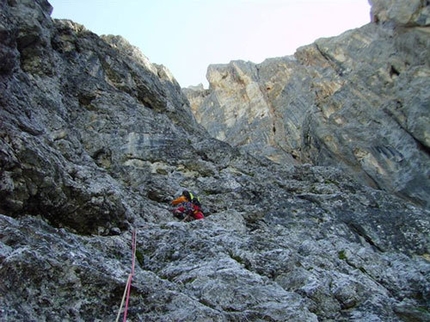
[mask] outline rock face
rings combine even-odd
[[[406,1],[408,2],[397,0],[368,0],[372,7],[371,12],[372,21],[380,23],[388,23],[401,26],[403,25],[411,27],[421,26],[425,27],[430,25],[430,7],[428,1],[414,0]]]
[[[306,164],[279,164],[255,157],[210,136],[196,121],[181,89],[165,67],[151,64],[140,52],[121,37],[97,36],[75,22],[50,19],[51,6],[45,0],[1,2],[0,7],[0,166],[0,321],[113,321],[117,316],[132,262],[131,233],[137,232],[136,263],[127,315],[131,321],[425,321],[430,319],[430,213],[386,192],[359,184],[339,168]],[[169,201],[185,187],[199,194],[207,216],[205,220],[188,223],[176,221],[169,211]]]
[[[269,59],[260,64],[240,61],[234,61],[226,65],[210,65],[206,76],[210,85],[209,90],[184,89],[197,118],[212,136],[259,156],[264,156],[278,163],[291,163],[292,158],[299,164],[308,163],[335,166],[343,169],[366,185],[393,193],[430,209],[430,120],[429,116],[430,86],[430,7],[426,1],[373,1],[372,14],[374,22],[355,30],[348,31],[338,37],[321,39],[310,45],[299,48],[294,56]]]
[[[90,233],[109,222],[118,226],[133,213],[127,204],[138,195],[148,193],[146,170],[157,171],[153,164],[162,159],[168,160],[177,158],[189,144],[189,137],[203,132],[186,106],[186,100],[178,87],[164,67],[151,65],[145,57],[123,39],[111,36],[101,39],[81,26],[68,21],[51,22],[49,11],[31,10],[33,5],[19,2],[12,6],[7,6],[3,9],[4,21],[10,21],[10,25],[20,27],[6,27],[4,31],[7,46],[3,46],[5,54],[16,59],[3,69],[1,88],[2,151],[1,212],[16,215],[27,213],[39,213],[58,224],[66,224],[81,232]],[[41,2],[41,6],[49,6],[48,2]],[[117,179],[123,183],[118,187]],[[27,11],[27,15],[19,16]],[[137,180],[131,180],[134,175]]]

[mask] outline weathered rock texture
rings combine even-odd
[[[131,231],[137,231],[136,269],[133,277],[128,315],[129,321],[428,321],[430,317],[430,213],[385,192],[361,185],[337,168],[305,165],[279,164],[254,157],[213,138],[197,123],[178,84],[164,67],[153,65],[135,48],[119,37],[99,37],[72,21],[54,21],[50,18],[51,6],[45,0],[0,2],[0,166],[0,321],[115,321],[131,268]],[[167,203],[185,187],[200,194],[207,216],[206,220],[187,223],[175,221]]]
[[[371,10],[371,15],[372,21],[380,23],[387,23],[400,26],[404,25],[410,27],[422,26],[425,27],[430,25],[430,7],[428,1],[418,0],[403,1],[397,0],[368,0],[372,7]]]
[[[374,22],[355,30],[348,31],[337,37],[320,39],[312,44],[299,48],[294,56],[268,59],[261,64],[239,61],[234,61],[226,65],[210,65],[206,76],[210,85],[208,90],[196,88],[185,89],[196,117],[212,136],[245,149],[255,155],[264,156],[279,163],[292,162],[335,166],[343,169],[365,184],[394,193],[430,209],[430,6],[427,1],[388,1],[373,1],[372,14]]]

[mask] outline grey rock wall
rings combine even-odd
[[[185,90],[196,117],[212,136],[244,149],[258,156],[263,156],[279,163],[308,163],[335,166],[343,169],[365,184],[394,193],[425,207],[430,207],[429,106],[430,70],[429,5],[424,1],[372,1],[373,22],[358,29],[348,31],[336,37],[318,39],[312,44],[299,48],[293,56],[267,59],[261,64],[239,61],[233,61],[226,65],[211,65],[208,69],[207,76],[210,86],[207,90],[191,88]]]
[[[392,23],[396,25],[417,26],[429,26],[430,22],[430,10],[428,1],[416,0],[407,1],[395,0],[369,0],[371,7],[371,15],[372,21],[380,23]]]
[[[115,321],[132,264],[131,234],[137,232],[136,262],[127,319],[134,321],[427,321],[430,317],[430,213],[391,194],[362,185],[337,167],[281,164],[258,158],[213,138],[196,122],[186,98],[166,67],[152,64],[134,47],[121,37],[113,36],[98,37],[78,23],[50,19],[51,6],[45,0],[0,2],[0,70],[0,321]],[[177,221],[170,212],[169,201],[185,188],[198,192],[203,204],[207,219],[188,223]]]
[[[165,67],[153,65],[135,48],[120,37],[108,36],[102,39],[81,26],[70,21],[52,21],[49,17],[49,10],[36,10],[38,6],[50,8],[47,2],[34,3],[18,2],[13,5],[6,5],[2,12],[6,20],[4,54],[14,58],[2,74],[1,88],[2,156],[1,204],[0,211],[16,216],[25,213],[41,214],[59,225],[66,225],[82,232],[91,233],[106,225],[123,225],[137,212],[128,206],[128,199],[134,199],[146,191],[144,174],[132,173],[131,168],[144,173],[150,162],[174,159],[185,153],[183,147],[189,145],[193,132],[197,136],[204,132],[196,123],[176,82]],[[34,34],[35,23],[39,31]],[[134,175],[138,181],[129,179]]]

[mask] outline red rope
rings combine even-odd
[[[127,318],[128,305],[130,296],[131,285],[132,277],[134,274],[135,259],[136,247],[136,231],[134,228],[132,236],[132,266],[130,276],[127,283],[127,294],[124,313],[123,322],[126,322]]]

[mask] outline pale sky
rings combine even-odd
[[[91,31],[99,35],[106,34],[121,35],[140,50],[152,63],[161,64],[167,67],[183,88],[201,83],[207,88],[206,71],[209,64],[226,64],[233,60],[242,60],[260,63],[268,58],[292,55],[298,47],[312,43],[318,38],[336,36],[345,31],[362,26],[370,22],[370,6],[367,0],[49,0],[54,9],[51,17],[69,19],[81,24]]]

